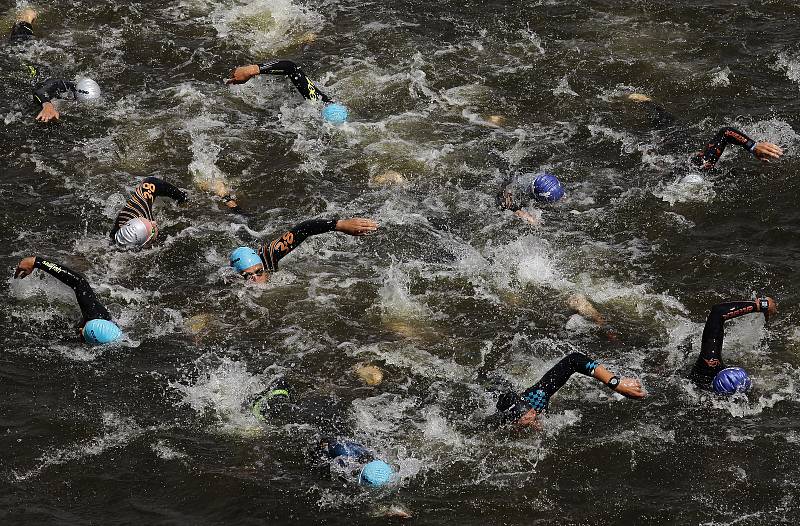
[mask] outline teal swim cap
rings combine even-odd
[[[115,341],[121,337],[122,332],[117,325],[110,321],[102,319],[93,319],[86,323],[83,329],[83,335],[85,340],[89,343],[94,345],[110,343]]]
[[[346,107],[337,103],[330,103],[324,107],[321,114],[324,120],[336,125],[345,123],[348,119],[348,111]]]
[[[248,247],[237,247],[230,255],[230,265],[239,273],[255,265],[262,264],[262,260],[252,248]]]
[[[391,478],[394,472],[390,465],[381,460],[373,460],[364,466],[359,476],[359,484],[371,487],[379,487],[385,485]]]

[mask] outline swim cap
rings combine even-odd
[[[729,367],[718,372],[712,383],[714,392],[718,394],[724,394],[728,395],[749,390],[751,386],[751,380],[745,370],[739,367]]]
[[[255,265],[262,264],[262,260],[252,248],[248,247],[237,247],[230,255],[230,266],[234,267],[234,268],[238,274],[249,268]]]
[[[127,222],[116,232],[114,237],[116,242],[121,245],[130,248],[142,247],[156,237],[158,231],[155,223],[140,217],[131,219]]]
[[[394,472],[392,468],[385,462],[381,460],[373,460],[364,466],[359,476],[359,484],[371,487],[379,487],[389,482]]]
[[[76,99],[79,101],[88,101],[100,98],[101,94],[100,86],[93,80],[89,78],[82,78],[76,82]]]
[[[534,181],[532,187],[535,198],[540,201],[552,202],[556,202],[564,196],[565,192],[560,182],[556,176],[548,173],[544,173],[537,176]]]
[[[333,124],[342,124],[348,121],[348,111],[346,107],[337,103],[330,103],[324,107],[321,114],[322,114],[323,119]]]
[[[86,323],[83,329],[83,335],[85,340],[91,344],[104,344],[113,342],[121,337],[122,332],[117,325],[110,321],[102,319],[93,319]]]
[[[262,421],[266,421],[268,417],[277,417],[290,397],[289,390],[289,386],[285,379],[280,378],[267,390],[256,395],[251,405],[251,413],[258,419]]]

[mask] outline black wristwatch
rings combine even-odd
[[[617,376],[613,376],[606,384],[607,386],[613,390],[617,390],[616,389],[620,382],[620,378]]]

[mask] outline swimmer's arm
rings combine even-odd
[[[606,320],[602,315],[583,294],[572,294],[567,300],[568,307],[576,312],[580,315],[592,321],[598,326],[602,326],[606,324]]]
[[[288,75],[296,70],[297,66],[294,62],[283,60],[274,60],[266,63],[246,65],[237,67],[232,70],[229,78],[225,80],[225,84],[241,84],[260,74],[281,75]]]
[[[74,289],[76,289],[84,285],[89,285],[84,276],[76,272],[61,264],[52,262],[44,258],[37,257],[28,257],[20,261],[15,271],[14,278],[23,278],[31,274],[34,269],[40,269],[48,273],[56,278],[63,283]]]
[[[719,130],[703,151],[699,153],[695,159],[695,163],[707,170],[713,168],[721,157],[728,144],[734,144],[746,149],[752,153],[758,158],[767,162],[771,159],[779,159],[783,153],[782,149],[773,143],[765,142],[757,142],[738,129],[726,127]]]
[[[180,204],[187,200],[187,194],[177,187],[157,177],[146,177],[140,185],[140,189],[151,189],[154,197],[162,196],[171,198]]]
[[[496,194],[496,204],[500,209],[509,210],[513,212],[517,212],[522,208],[519,204],[515,202],[513,194],[508,190],[508,186],[512,183],[513,177],[508,177],[500,183],[500,185]]]
[[[339,219],[334,218],[330,219],[316,219],[305,221],[293,227],[279,238],[274,240],[267,244],[262,245],[259,250],[259,255],[267,264],[268,269],[272,271],[276,270],[278,262],[301,244],[308,237],[332,231],[338,231],[355,236],[369,235],[378,229],[378,224],[371,219],[357,218]]]
[[[34,100],[41,105],[41,109],[36,118],[39,122],[48,122],[52,120],[58,120],[60,115],[51,102],[53,98],[60,98],[64,93],[75,92],[75,85],[71,82],[58,79],[49,79],[34,91]]]

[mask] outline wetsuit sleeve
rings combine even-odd
[[[704,150],[693,159],[696,164],[707,170],[713,168],[722,155],[728,144],[734,144],[742,147],[751,152],[755,149],[756,142],[741,131],[730,127],[725,127],[720,130],[706,146]]]
[[[48,79],[34,91],[34,100],[41,105],[55,98],[63,98],[63,94],[70,93],[74,96],[76,91],[75,83],[59,79]]]
[[[270,271],[276,271],[278,268],[278,262],[301,244],[306,239],[311,236],[323,233],[334,231],[338,220],[336,217],[331,219],[316,219],[305,221],[293,227],[279,238],[275,239],[268,243],[263,244],[258,251],[265,268]]]
[[[758,304],[753,301],[739,301],[737,302],[729,302],[716,305],[712,308],[707,318],[702,337],[701,352],[691,372],[691,379],[701,384],[710,384],[717,373],[725,367],[721,354],[724,336],[724,321],[758,311]]]
[[[26,41],[34,37],[33,27],[30,23],[23,21],[18,21],[12,28],[8,41],[13,44]]]
[[[75,292],[83,317],[83,324],[93,319],[100,319],[111,320],[112,318],[106,309],[97,299],[94,292],[85,277],[81,274],[70,269],[63,265],[52,262],[40,257],[35,257],[34,267],[43,270],[71,288]]]
[[[157,177],[147,177],[139,184],[131,195],[123,208],[119,213],[116,219],[110,235],[112,239],[118,230],[129,220],[138,217],[153,221],[153,213],[152,209],[155,198],[162,196],[171,198],[180,203],[184,202],[187,198],[186,194],[181,190],[175,186]]]
[[[539,412],[547,408],[550,397],[558,391],[568,380],[572,374],[577,373],[592,376],[596,367],[600,364],[579,352],[573,352],[566,356],[554,366],[538,381],[522,393],[522,399],[533,409]]]
[[[667,110],[661,105],[653,101],[645,101],[643,103],[648,119],[653,127],[659,127],[671,125],[674,121],[674,117],[672,113]]]
[[[330,102],[333,100],[324,93],[306,76],[301,67],[292,61],[284,60],[277,60],[258,65],[260,74],[277,75],[281,75],[288,76],[291,81],[300,93],[306,99],[316,101]]]

